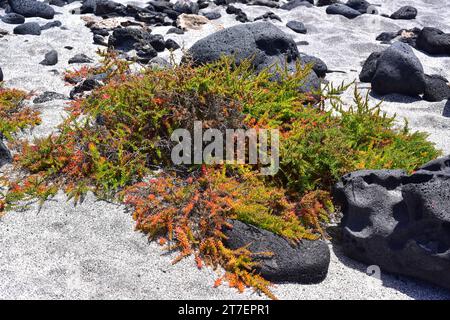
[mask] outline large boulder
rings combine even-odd
[[[450,55],[450,34],[442,31],[438,29],[429,27],[425,27],[419,34],[416,43],[417,49],[421,50],[429,54],[438,55]]]
[[[39,17],[47,19],[54,19],[55,12],[53,8],[45,3],[34,0],[8,0],[8,2],[12,11],[21,15],[25,17]]]
[[[246,59],[253,58],[253,64],[257,70],[261,70],[269,66],[274,63],[293,62],[300,56],[294,40],[270,22],[256,22],[258,23],[243,24],[224,29],[210,35],[196,42],[188,51],[193,60],[197,64],[203,64],[219,60],[222,55],[233,56],[237,64]]]
[[[342,227],[344,252],[350,257],[371,265],[377,265],[384,271],[413,277],[428,281],[450,289],[450,155],[427,164],[411,175],[407,175],[404,171],[398,170],[359,171],[345,175],[336,186],[334,192],[334,199],[341,207],[343,214]]]
[[[292,37],[286,34],[270,22],[258,22],[254,23],[243,24],[224,29],[208,36],[198,41],[188,50],[188,54],[195,64],[203,64],[219,60],[223,56],[233,56],[237,65],[246,59],[251,59],[256,72],[259,72],[265,69],[276,65],[286,67],[291,71],[295,71],[296,63],[300,56],[295,42]],[[304,92],[317,91],[320,87],[320,81],[316,74],[311,72],[303,87],[299,89]]]
[[[382,52],[373,52],[364,63],[362,70],[359,76],[361,82],[363,82],[370,83],[372,80],[375,74],[377,69],[377,65],[378,61],[382,54]]]
[[[291,282],[307,284],[319,283],[325,279],[327,274],[330,261],[330,252],[327,244],[320,240],[315,241],[303,240],[297,245],[292,244],[291,242],[273,233],[239,221],[231,221],[233,228],[225,230],[225,234],[228,238],[224,244],[231,249],[237,249],[249,245],[248,249],[254,253],[258,253],[269,252],[273,254],[271,257],[260,257],[256,259],[260,264],[256,271],[267,280],[274,282]]]
[[[394,93],[402,94],[412,96],[416,96],[424,93],[426,84],[424,70],[420,61],[414,53],[410,46],[402,42],[396,42],[390,47],[384,51],[376,61],[376,70],[371,81],[373,90],[377,93],[382,95]]]

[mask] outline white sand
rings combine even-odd
[[[169,263],[173,257],[163,252],[156,244],[148,244],[144,236],[134,231],[132,218],[121,207],[97,201],[91,197],[82,205],[75,208],[60,195],[57,199],[46,204],[41,212],[32,209],[24,212],[12,212],[0,219],[0,298],[24,298],[153,299],[248,299],[259,298],[250,291],[242,295],[224,286],[214,289],[212,285],[217,275],[210,269],[197,270],[191,258],[173,266]],[[299,8],[289,11],[261,7],[237,5],[244,8],[251,19],[271,10],[283,19],[283,23],[271,21],[294,37],[296,41],[308,41],[310,45],[300,46],[298,50],[322,58],[332,70],[341,70],[347,72],[329,74],[327,79],[333,82],[350,82],[357,79],[362,63],[370,53],[385,48],[374,39],[382,31],[397,31],[402,28],[434,26],[450,33],[450,4],[445,4],[440,0],[376,0],[382,5],[381,12],[391,13],[403,5],[413,5],[419,9],[419,17],[413,21],[398,21],[376,16],[363,16],[353,20],[325,14],[325,8]],[[6,85],[37,92],[54,91],[68,95],[70,88],[62,80],[62,72],[69,67],[67,60],[80,52],[94,58],[97,47],[92,44],[92,35],[78,16],[69,14],[69,10],[80,5],[75,3],[63,8],[54,8],[64,14],[55,16],[68,30],[56,28],[44,31],[40,37],[8,35],[0,40],[0,65],[4,72]],[[280,299],[450,299],[450,292],[418,281],[382,273],[382,281],[374,280],[365,274],[366,267],[343,256],[335,246],[332,250],[332,259],[328,277],[322,284],[309,286],[290,284],[277,285],[274,289]],[[383,109],[407,118],[412,129],[429,132],[431,140],[446,153],[450,153],[450,119],[441,115],[446,102],[430,103],[419,101],[408,103],[411,99],[399,96],[386,97]],[[212,32],[238,23],[232,15],[225,14],[223,8],[218,8],[224,16],[199,31],[190,31],[183,35],[167,35],[186,48],[190,47],[194,42]],[[34,130],[33,135],[42,136],[52,132],[63,115],[64,101],[56,100],[35,107],[43,111],[43,124]],[[416,51],[428,73],[437,73],[450,78],[450,57],[431,57]],[[59,52],[59,64],[51,67],[38,65],[45,53],[54,48]],[[308,35],[299,35],[284,26],[291,19],[303,21],[308,29]],[[11,32],[14,26],[0,22],[0,27]],[[164,35],[169,27],[159,27],[152,30]],[[350,103],[352,93],[350,89],[344,96],[344,100]],[[142,4],[147,1],[118,1],[117,2]],[[26,21],[38,21],[43,24],[48,21],[35,18]],[[65,46],[74,46],[73,50],[64,49]],[[204,11],[214,10],[214,4]],[[50,70],[57,70],[61,75],[56,75]],[[176,54],[178,60],[181,55],[180,49]],[[168,56],[167,51],[160,56]],[[360,88],[368,88],[364,83]],[[380,100],[370,98],[375,103]]]

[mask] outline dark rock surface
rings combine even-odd
[[[237,65],[244,59],[252,58],[252,62],[256,72],[259,72],[274,65],[287,66],[288,70],[294,71],[296,67],[296,62],[300,56],[296,45],[293,39],[271,23],[269,22],[258,22],[254,23],[237,25],[217,32],[206,37],[196,42],[188,51],[195,64],[202,64],[219,60],[222,55],[233,56]],[[315,73],[311,73],[303,87],[299,89],[305,92],[316,91],[320,88],[320,81]]]
[[[425,92],[425,77],[423,67],[420,61],[415,55],[410,46],[401,42],[396,42],[380,55],[376,63],[376,70],[371,81],[373,90],[377,93],[382,95],[395,93],[413,96],[419,95]],[[375,63],[371,60],[370,64]]]
[[[55,50],[51,50],[45,54],[45,56],[44,60],[40,62],[40,64],[48,66],[52,66],[57,64],[58,62],[58,52]]]
[[[273,257],[264,257],[256,258],[262,265],[256,269],[265,279],[275,282],[292,282],[306,284],[320,283],[326,278],[330,261],[330,252],[327,244],[321,240],[315,241],[303,240],[296,246],[285,239],[268,231],[237,221],[232,221],[233,228],[230,230],[224,230],[225,234],[228,238],[224,244],[231,249],[237,249],[249,245],[249,250],[255,253],[269,252],[273,253]]]
[[[377,36],[375,40],[380,41],[385,44],[391,44],[391,41],[395,39],[395,40],[403,42],[408,44],[412,47],[417,49],[416,43],[418,36],[422,30],[418,28],[414,28],[410,29],[402,29],[397,32],[384,32]]]
[[[313,5],[310,1],[300,0],[292,0],[282,5],[280,8],[286,10],[291,10],[298,7],[313,7]]]
[[[35,22],[26,22],[26,23],[16,26],[13,31],[14,34],[23,35],[41,35],[41,28],[39,24]]]
[[[307,33],[307,29],[303,23],[299,21],[290,21],[285,25],[292,30],[297,33],[305,34]]]
[[[175,28],[170,28],[167,32],[167,34],[184,34],[184,31],[182,29],[174,27]]]
[[[104,0],[96,0],[96,2],[94,8],[93,13],[98,16],[107,17],[126,16],[127,14],[126,7],[122,4],[114,1]]]
[[[378,61],[382,54],[382,52],[373,52],[368,58],[365,62],[363,66],[362,70],[359,76],[361,82],[363,82],[370,83],[374,77],[377,69],[377,65]]]
[[[236,15],[235,19],[238,21],[243,23],[248,22],[250,21],[247,16],[245,12],[241,9],[237,7],[230,5],[228,5],[226,9],[226,13]]]
[[[10,6],[12,11],[21,15],[25,17],[39,17],[47,19],[54,19],[55,12],[53,8],[47,4],[38,1],[32,0],[7,0]]]
[[[52,21],[45,24],[41,26],[41,31],[47,30],[52,28],[61,27],[62,25],[61,21],[55,20],[57,21]]]
[[[370,3],[364,0],[348,0],[346,4],[346,6],[358,11],[362,14],[368,13],[368,10],[371,5]]]
[[[278,8],[279,6],[279,4],[277,2],[269,0],[254,0],[250,2],[249,1],[248,5],[252,5],[263,6],[273,8]]]
[[[425,91],[423,99],[430,102],[437,102],[445,100],[450,99],[450,85],[448,80],[443,77],[439,75],[425,75],[426,83]]]
[[[444,107],[442,115],[445,117],[450,118],[450,99],[449,99]]]
[[[255,18],[254,21],[263,20],[265,21],[270,20],[277,20],[281,22],[282,22],[282,20],[279,16],[272,12],[266,12],[266,13],[262,15]]]
[[[68,2],[64,0],[50,0],[49,3],[51,5],[57,6],[60,7],[62,7],[69,3]]]
[[[148,42],[149,38],[149,33],[141,29],[132,27],[128,27],[126,28],[119,28],[115,29],[109,39],[109,46],[111,46],[118,50],[129,51],[136,48],[136,45],[140,44],[144,42]]]
[[[344,215],[342,222],[343,242],[344,252],[350,257],[368,264],[380,266],[382,272],[390,272],[415,277],[450,289],[450,218],[450,155],[427,164],[410,176],[400,170],[359,171],[344,176],[335,188],[334,198],[341,207]]]
[[[84,54],[78,54],[69,59],[69,64],[82,63],[92,63],[93,61],[93,60]]]
[[[258,23],[244,24],[235,26],[219,31],[204,38],[196,42],[188,51],[197,65],[219,60],[222,55],[235,56],[235,59],[238,64],[243,60],[255,56],[253,63],[257,71],[261,70],[268,67],[273,63],[284,63],[285,59],[289,63],[294,61],[300,56],[294,40],[279,29],[270,22],[256,22]]]
[[[352,19],[353,19],[361,15],[361,12],[341,3],[336,3],[327,7],[326,12],[331,15],[341,15],[347,18]]]
[[[3,142],[1,138],[0,140],[0,167],[8,163],[11,163],[12,161],[12,157],[11,153],[4,143]]]
[[[173,10],[174,10],[180,13],[193,14],[198,14],[199,10],[199,6],[196,2],[188,0],[178,0],[173,6]]]
[[[418,10],[415,8],[411,6],[406,6],[402,7],[397,11],[390,16],[391,19],[402,20],[410,20],[415,19],[418,13]]]
[[[376,39],[377,41],[381,41],[383,43],[390,43],[391,41],[399,36],[397,32],[383,32],[377,36]]]
[[[82,97],[85,92],[87,92],[91,91],[96,88],[101,86],[105,83],[98,79],[94,76],[87,79],[83,80],[79,83],[71,90],[70,94],[70,98],[73,99],[77,98]]]
[[[153,68],[158,68],[163,69],[167,68],[172,67],[171,63],[166,60],[166,59],[159,57],[155,57],[149,61],[148,65]]]
[[[339,0],[318,0],[316,4],[319,7],[326,6],[339,2]]]
[[[44,103],[55,100],[64,100],[69,99],[64,95],[56,92],[46,91],[44,92],[33,100],[34,105],[35,104],[39,104]]]
[[[170,50],[175,50],[180,48],[180,45],[175,41],[171,39],[167,39],[165,42],[165,48],[169,49]]]
[[[422,30],[418,36],[416,43],[418,49],[423,51],[429,54],[436,55],[450,55],[450,34],[435,28],[426,27],[422,29]]]
[[[15,13],[10,13],[1,17],[1,19],[4,23],[11,24],[23,24],[25,21],[25,17],[19,14]]]
[[[158,52],[164,51],[166,47],[166,43],[163,36],[159,34],[153,34],[141,28],[129,27],[121,28],[115,29],[113,33],[109,38],[108,45],[114,47],[115,49],[127,52],[133,49],[137,51],[137,55],[148,61],[150,59],[156,56]],[[169,42],[169,44],[174,45],[173,43]]]
[[[305,64],[312,64],[313,66],[312,68],[319,78],[324,78],[326,75],[328,71],[328,67],[324,61],[319,58],[309,55],[302,53],[300,53],[300,60]]]
[[[210,20],[214,20],[218,19],[222,16],[219,12],[215,11],[208,11],[210,12],[205,12],[201,14]]]

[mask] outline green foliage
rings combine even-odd
[[[183,178],[172,175],[161,174],[147,182],[139,183],[125,190],[125,202],[133,208],[133,215],[136,222],[136,228],[148,234],[151,240],[159,239],[161,244],[168,244],[168,249],[179,249],[180,255],[176,258],[175,262],[190,254],[196,254],[197,265],[201,267],[203,262],[214,267],[221,266],[225,269],[230,285],[241,290],[245,286],[250,286],[273,297],[268,287],[268,282],[252,272],[256,264],[251,258],[257,253],[251,253],[245,248],[234,250],[225,249],[222,242],[225,237],[222,231],[224,227],[229,227],[228,219],[237,219],[271,231],[295,242],[304,238],[313,240],[319,238],[321,233],[320,220],[309,200],[303,200],[299,203],[290,200],[285,190],[265,183],[253,171],[243,168],[240,175],[236,176],[234,172],[229,172],[223,167],[209,168],[203,167],[200,173],[196,173]]]
[[[136,74],[131,73],[127,63],[112,55],[105,55],[101,68],[83,69],[66,74],[66,80],[106,72],[106,85],[97,89],[88,97],[74,102],[68,109],[69,113],[56,134],[30,142],[26,141],[16,144],[15,166],[24,174],[16,181],[9,181],[10,188],[2,203],[3,208],[12,209],[22,200],[43,202],[61,189],[78,203],[88,191],[93,191],[97,196],[114,200],[125,200],[132,210],[138,229],[181,251],[177,260],[194,253],[198,266],[204,261],[209,265],[225,267],[228,283],[242,291],[248,285],[272,297],[265,280],[253,273],[252,253],[245,248],[230,250],[223,246],[222,227],[227,225],[227,219],[237,219],[271,231],[295,242],[303,238],[314,239],[326,235],[323,229],[333,209],[330,193],[331,186],[345,173],[359,169],[398,168],[413,170],[439,154],[423,134],[396,127],[395,118],[384,115],[377,106],[373,107],[355,91],[354,106],[344,110],[337,94],[348,87],[332,88],[318,96],[299,93],[298,89],[312,68],[299,66],[293,75],[279,69],[280,81],[271,81],[272,75],[268,70],[255,75],[248,60],[237,66],[230,59],[224,58],[217,62],[194,68],[190,63],[167,69],[148,69]],[[178,128],[192,129],[196,120],[203,121],[203,129],[280,128],[281,169],[277,177],[255,177],[255,167],[201,167],[174,167],[170,159],[172,132]],[[149,176],[157,177],[147,182]]]
[[[17,133],[17,132],[40,124],[41,120],[39,117],[39,113],[26,106],[24,102],[27,98],[27,94],[21,90],[4,88],[0,87],[0,132],[5,138],[12,139],[12,134]]]
[[[362,98],[355,88],[354,103],[350,108],[344,109],[339,101],[331,100],[331,109],[325,112],[324,108],[313,109],[306,107],[297,113],[297,119],[292,124],[292,129],[285,133],[281,153],[281,173],[278,177],[290,187],[301,193],[319,189],[329,190],[336,181],[343,175],[349,172],[362,169],[404,169],[410,171],[440,155],[432,143],[426,140],[427,134],[417,132],[411,133],[406,124],[403,128],[398,128],[395,122],[395,117],[390,117],[381,111],[379,106],[369,107],[368,97]]]

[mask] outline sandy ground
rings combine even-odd
[[[261,298],[250,291],[241,294],[224,286],[215,289],[211,287],[218,274],[210,269],[197,270],[191,258],[172,266],[170,262],[173,258],[156,245],[147,243],[145,236],[134,231],[131,217],[119,206],[97,201],[91,197],[76,208],[61,196],[48,203],[39,213],[36,208],[21,212],[12,212],[0,219],[0,298],[113,299],[248,299]],[[248,17],[254,18],[270,10],[280,16],[284,22],[272,21],[297,41],[309,41],[309,46],[300,46],[298,50],[322,58],[331,69],[346,72],[329,74],[327,79],[335,83],[356,80],[362,64],[371,52],[385,48],[374,39],[382,31],[397,31],[402,28],[433,26],[450,33],[450,5],[438,0],[376,0],[382,13],[391,13],[403,5],[413,5],[419,9],[419,17],[413,21],[396,21],[377,16],[362,16],[354,20],[325,14],[325,8],[299,8],[287,11],[255,6],[245,7]],[[62,80],[62,72],[70,67],[67,62],[75,54],[84,53],[93,58],[98,47],[92,44],[92,35],[77,15],[71,15],[68,10],[78,7],[78,2],[62,8],[55,8],[60,14],[54,18],[61,21],[67,30],[56,28],[44,31],[40,37],[8,35],[0,40],[0,64],[5,75],[6,85],[35,92],[54,91],[68,95],[70,88]],[[381,273],[381,281],[365,275],[367,267],[344,257],[338,247],[330,244],[332,258],[328,277],[322,284],[309,286],[292,284],[276,285],[274,291],[280,299],[450,299],[450,292],[413,280]],[[446,102],[430,103],[394,95],[384,98],[383,110],[407,118],[412,129],[429,132],[431,140],[446,153],[450,153],[450,119],[441,116]],[[187,49],[197,40],[215,31],[238,23],[233,16],[225,14],[223,8],[218,8],[224,16],[199,31],[190,31],[182,35],[169,35],[165,38],[171,38]],[[63,116],[64,101],[56,100],[35,106],[43,112],[43,124],[35,129],[31,135],[42,136],[52,132]],[[431,57],[416,51],[428,73],[438,73],[450,78],[450,57]],[[45,53],[54,48],[59,52],[59,64],[51,67],[39,65]],[[292,19],[303,21],[308,29],[308,35],[299,35],[284,26]],[[164,35],[169,27],[156,27],[152,32]],[[0,28],[12,32],[13,26],[0,22]],[[351,103],[351,89],[344,94],[344,101]],[[49,22],[37,17],[26,21]],[[115,1],[141,4],[146,1]],[[361,89],[367,88],[368,84],[357,84]],[[381,101],[377,97],[370,97],[374,103]],[[180,50],[175,53],[178,60],[181,56]],[[215,10],[212,5],[204,11]],[[160,56],[169,56],[167,51]],[[73,46],[69,51],[65,46]]]
[[[149,243],[143,234],[133,231],[134,223],[123,207],[97,200],[92,196],[88,196],[84,203],[75,207],[61,195],[47,203],[39,213],[36,205],[27,211],[10,213],[0,220],[0,299],[208,299],[264,299],[249,289],[243,295],[225,285],[213,289],[213,283],[221,273],[207,268],[197,269],[192,258],[188,258],[175,265],[170,264],[176,254],[170,254],[155,243]],[[423,283],[381,273],[381,280],[366,276],[367,267],[344,257],[337,248],[330,245],[332,257],[328,278],[319,285],[278,284],[272,289],[279,299],[450,299],[450,292]]]

